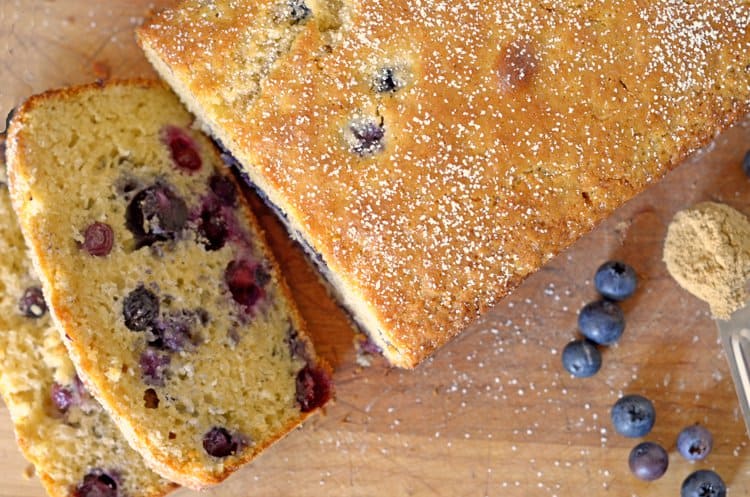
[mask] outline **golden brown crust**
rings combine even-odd
[[[100,374],[85,341],[78,339],[80,332],[75,328],[76,317],[69,305],[76,305],[69,294],[54,286],[56,267],[53,261],[58,255],[54,247],[47,246],[44,230],[37,225],[39,221],[28,198],[32,190],[28,183],[34,167],[27,163],[25,154],[20,152],[26,148],[22,131],[26,124],[26,116],[39,104],[50,99],[69,99],[103,85],[96,84],[86,86],[52,91],[30,98],[19,109],[11,127],[9,138],[9,157],[13,158],[9,173],[9,181],[15,210],[19,215],[25,235],[31,246],[39,274],[45,275],[44,288],[53,316],[63,334],[74,339],[65,341],[72,359],[81,372],[81,376],[88,389],[99,399],[120,428],[130,444],[140,452],[152,468],[165,477],[190,487],[199,489],[221,481],[238,468],[251,460],[265,449],[319,409],[306,413],[300,412],[267,438],[256,442],[250,450],[243,451],[241,455],[227,459],[219,471],[207,468],[194,459],[188,461],[165,457],[165,452],[149,438],[148,427],[133,423],[133,416],[124,410],[124,405],[107,386],[107,382]],[[307,337],[305,324],[292,302],[291,293],[280,275],[280,270],[269,250],[264,236],[245,199],[240,196],[240,209],[246,214],[247,222],[255,233],[257,242],[271,273],[276,275],[275,281],[280,296],[288,302],[289,318],[303,341],[308,344],[307,350],[312,364],[330,373],[330,367],[321,359],[316,357],[312,345]],[[166,88],[162,83],[146,80],[109,81],[103,86],[137,86],[145,88]],[[211,148],[209,153],[214,155],[214,163],[221,163],[217,150]]]
[[[309,22],[264,77],[257,94],[238,102],[227,88],[207,83],[208,76],[240,78],[245,68],[231,57],[241,49],[219,41],[238,31],[255,29],[223,2],[222,23],[213,24],[215,43],[208,45],[205,32],[182,10],[161,15],[139,30],[140,43],[157,69],[245,167],[250,177],[288,217],[290,225],[324,258],[339,288],[391,363],[412,368],[554,256],[748,110],[750,57],[749,6],[730,1],[656,2],[644,6],[639,0],[562,3],[554,7],[533,1],[469,3],[437,2],[424,10],[405,0],[385,3],[368,0],[342,5],[340,29],[322,32]],[[350,125],[360,118],[384,125],[383,146],[362,155],[353,152]],[[373,78],[385,66],[401,72],[402,84],[394,91],[374,92]],[[204,48],[198,55],[180,48],[188,41]]]

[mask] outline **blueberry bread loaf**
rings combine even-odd
[[[279,0],[249,1],[189,0],[154,17],[139,30],[139,41],[150,61],[207,128],[236,158],[251,182],[278,208],[294,236],[306,243],[347,306],[392,364],[411,368],[633,195],[658,179],[690,152],[747,111],[750,92],[750,5],[732,0],[663,1],[615,0],[540,2],[533,0],[462,2]]]
[[[87,392],[78,378],[57,330],[49,317],[39,281],[32,275],[26,247],[13,213],[7,188],[4,182],[0,186],[0,264],[0,391],[12,418],[19,446],[28,460],[34,464],[36,473],[51,497],[154,497],[163,495],[176,487],[147,468],[141,456],[131,448],[104,410]],[[0,164],[3,175],[6,167]]]
[[[169,90],[157,83],[132,80],[50,92],[29,99],[11,121],[8,138],[8,172],[11,197],[42,282],[45,296],[83,383],[109,412],[131,444],[159,474],[195,489],[220,481],[323,405],[330,396],[329,372],[309,344],[300,318],[242,195],[210,140],[190,127],[193,119]]]

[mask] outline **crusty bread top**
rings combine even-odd
[[[288,53],[279,56],[262,76],[258,91],[241,97],[215,81],[248,75],[241,35],[265,28],[267,20],[239,15],[251,2],[185,2],[183,8],[160,15],[140,30],[141,44],[160,71],[235,156],[343,282],[347,292],[365,302],[374,324],[367,327],[392,363],[407,367],[417,364],[544,263],[746,111],[750,92],[750,6],[731,0],[664,1],[614,0],[545,3],[528,0],[474,2],[393,0],[389,1],[345,2],[338,12],[340,26],[322,31],[313,21],[294,34]],[[194,16],[194,5],[202,4],[215,18]],[[370,125],[369,138],[352,129],[364,122]]]

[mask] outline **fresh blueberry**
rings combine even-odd
[[[601,354],[594,343],[588,340],[574,340],[567,344],[562,353],[562,364],[566,370],[576,377],[584,378],[592,376],[599,371],[602,363]]]
[[[229,288],[234,300],[248,309],[253,306],[261,296],[261,291],[255,279],[255,268],[248,262],[244,260],[236,260],[229,263],[225,271],[225,281]]]
[[[133,331],[143,331],[151,327],[155,322],[159,315],[159,299],[154,293],[147,289],[143,285],[139,285],[136,289],[132,290],[125,298],[123,304],[123,315],[125,324],[127,328]]]
[[[651,401],[640,395],[626,395],[618,400],[611,409],[611,418],[614,428],[620,435],[633,438],[641,437],[647,435],[651,430],[655,422],[655,410]]]
[[[126,226],[133,234],[136,239],[136,248],[152,245],[153,243],[174,238],[178,232],[182,230],[188,218],[188,211],[185,201],[175,194],[167,185],[157,184],[141,190],[130,202],[126,210]]]
[[[711,451],[713,444],[713,439],[712,435],[705,427],[698,425],[692,425],[682,430],[679,434],[677,440],[677,448],[681,455],[688,460],[696,461],[705,459]]]
[[[118,497],[118,487],[117,483],[112,477],[101,471],[94,471],[89,473],[84,477],[83,482],[74,490],[73,497]]]
[[[164,377],[166,369],[169,365],[171,360],[168,354],[149,347],[141,355],[139,362],[144,381],[147,385],[160,386],[164,386]]]
[[[652,442],[643,442],[634,447],[631,451],[629,457],[629,466],[634,475],[638,478],[645,481],[653,481],[663,476],[667,469],[669,462],[668,455],[664,448],[657,444]]]
[[[710,470],[699,470],[690,474],[683,482],[681,488],[681,497],[725,497],[727,492],[725,483],[718,474]]]
[[[224,246],[229,235],[229,231],[220,207],[208,201],[202,208],[198,222],[198,234],[206,250],[211,251],[219,250]]]
[[[94,222],[85,229],[83,247],[89,254],[96,256],[105,256],[109,254],[112,248],[114,239],[114,234],[112,229],[108,224],[99,222]]]
[[[621,336],[624,330],[625,325],[624,314],[618,305],[614,302],[606,300],[598,300],[585,305],[581,310],[578,317],[578,325],[581,332],[585,337],[600,345],[610,345],[617,341]]]
[[[381,67],[376,73],[373,82],[373,87],[377,93],[394,93],[403,86],[403,83],[397,78],[395,70],[390,67]]]
[[[210,177],[209,182],[210,188],[223,205],[230,206],[235,206],[237,199],[237,193],[234,181],[230,178],[224,175],[216,173]]]
[[[30,287],[25,290],[18,304],[19,311],[25,316],[31,318],[40,318],[46,313],[47,307],[41,287],[33,286],[35,287]]]
[[[203,438],[203,447],[208,454],[215,457],[225,457],[237,452],[238,448],[238,443],[229,432],[229,431],[222,427],[214,427],[206,433]]]
[[[348,128],[347,140],[352,151],[358,155],[362,156],[366,156],[374,154],[383,150],[384,146],[383,141],[385,135],[385,131],[382,120],[378,121],[370,118],[359,118],[351,121]]]
[[[607,261],[597,269],[594,279],[595,286],[598,292],[604,297],[611,300],[620,301],[629,297],[635,292],[637,285],[637,277],[633,268],[624,262],[618,261]]]
[[[202,165],[202,160],[198,152],[196,143],[185,130],[175,126],[166,126],[162,131],[161,135],[164,142],[170,149],[172,160],[177,168],[189,172],[193,172],[199,170]]]
[[[749,177],[750,177],[750,150],[748,150],[744,156],[742,163],[742,168],[745,174]]]
[[[320,369],[316,369],[306,366],[298,372],[296,380],[296,399],[302,412],[309,412],[325,404],[330,398],[331,389],[330,380],[326,372]]]
[[[305,20],[311,16],[312,12],[310,8],[305,4],[304,0],[288,0],[289,16],[292,24],[297,24]]]

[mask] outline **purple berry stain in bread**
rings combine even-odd
[[[299,338],[298,332],[294,327],[290,325],[287,331],[284,341],[288,345],[290,356],[293,358],[298,358],[309,362],[309,355],[307,351],[307,346],[305,342]]]
[[[188,313],[176,313],[157,321],[154,325],[152,330],[157,339],[149,344],[160,348],[176,352],[183,350],[192,343],[191,325],[194,318]]]
[[[143,331],[153,326],[159,314],[159,299],[154,293],[147,289],[143,285],[139,285],[136,289],[132,290],[126,297],[123,303],[123,316],[126,327],[133,331]]]
[[[240,445],[236,439],[224,427],[214,427],[206,433],[203,438],[203,446],[205,451],[210,455],[214,457],[226,457],[236,453]]]
[[[89,473],[85,476],[82,483],[74,490],[73,497],[118,497],[118,486],[116,480],[102,471],[98,470]]]
[[[169,147],[174,165],[179,169],[188,172],[194,172],[199,170],[203,164],[195,142],[186,131],[181,128],[174,126],[166,126],[162,131],[161,135],[164,143]]]
[[[255,278],[255,267],[245,260],[236,260],[229,263],[225,271],[225,281],[235,301],[249,310],[261,297],[261,290]]]
[[[233,181],[229,177],[219,174],[213,174],[209,180],[209,185],[211,190],[223,205],[232,207],[236,205],[237,195],[236,187]]]
[[[153,243],[174,238],[185,226],[188,216],[188,210],[185,201],[176,194],[166,185],[162,183],[158,183],[140,191],[131,201],[126,210],[126,226],[133,234],[136,240],[136,248],[152,245]]]
[[[114,238],[114,234],[112,229],[108,224],[99,222],[94,222],[86,228],[84,235],[83,249],[87,251],[91,255],[100,257],[108,255],[112,249]]]
[[[306,365],[298,374],[296,380],[296,399],[302,412],[309,412],[325,404],[330,399],[330,379],[325,371],[321,369],[316,369]]]
[[[209,251],[219,250],[224,246],[229,235],[229,230],[220,205],[219,206],[216,197],[209,197],[202,208],[198,222],[198,233],[205,249]]]
[[[171,360],[169,354],[149,347],[141,354],[139,362],[144,381],[148,385],[159,386],[163,386],[164,382],[164,374],[166,369],[169,365]]]
[[[40,318],[47,312],[47,306],[41,288],[36,286],[26,288],[19,302],[19,311],[25,316],[31,318]]]
[[[382,151],[384,147],[383,141],[385,136],[385,129],[382,120],[378,120],[371,118],[354,118],[349,124],[345,136],[352,152],[361,156],[368,156]]]
[[[74,393],[70,387],[63,386],[55,382],[52,386],[50,392],[50,397],[53,404],[60,413],[65,413],[74,403]]]
[[[500,52],[495,67],[499,80],[500,89],[504,92],[511,92],[528,84],[536,72],[538,65],[537,57],[532,45],[528,40],[522,39],[516,39],[503,47]]]

